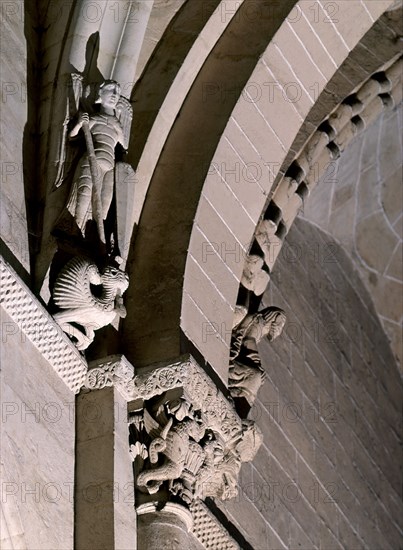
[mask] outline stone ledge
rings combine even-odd
[[[2,307],[16,324],[21,333],[30,340],[72,392],[78,393],[84,382],[88,366],[85,360],[79,353],[73,344],[28,287],[1,256],[0,260],[1,288],[0,294]]]

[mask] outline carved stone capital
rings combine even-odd
[[[173,497],[181,504],[190,505],[196,498],[217,497],[225,500],[237,496],[237,480],[242,463],[253,459],[262,441],[261,432],[253,421],[241,419],[236,412],[232,401],[219,391],[215,384],[190,355],[183,356],[176,362],[150,366],[138,375],[124,356],[115,355],[90,364],[85,385],[88,389],[100,389],[114,384],[131,404],[129,418],[131,437],[130,453],[134,463],[137,487],[140,494],[139,504],[148,503],[151,495],[165,493],[165,502]]]

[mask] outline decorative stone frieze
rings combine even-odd
[[[236,496],[238,475],[242,463],[253,459],[262,441],[261,432],[252,420],[241,420],[236,412],[233,403],[226,398],[191,356],[187,355],[177,362],[152,367],[145,373],[133,375],[126,359],[121,356],[112,356],[101,362],[93,363],[87,375],[86,388],[93,389],[115,384],[132,404],[129,420],[131,435],[130,453],[134,462],[137,489],[144,495],[152,495],[164,491],[182,503],[189,505],[197,498],[215,497],[226,500]]]
[[[134,379],[134,368],[123,355],[113,355],[105,359],[89,362],[89,369],[86,374],[85,387],[90,390],[101,389],[108,387],[114,386],[118,389],[125,399],[130,400],[130,395],[127,390],[127,385]]]
[[[15,324],[15,331],[9,333],[9,338],[13,334],[20,333],[22,343],[26,337],[31,341],[72,392],[78,393],[84,382],[87,370],[86,362],[43,306],[8,264],[1,257],[0,261],[1,279],[1,300],[2,306]]]

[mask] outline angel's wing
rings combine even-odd
[[[124,136],[124,143],[122,144],[125,150],[127,150],[129,145],[131,127],[133,115],[133,110],[129,101],[129,100],[122,96],[121,96],[116,107],[116,111],[117,117],[122,127]]]
[[[67,145],[67,140],[69,128],[68,127],[70,122],[76,115],[78,111],[81,98],[83,94],[83,76],[77,73],[72,73],[70,86],[67,87],[68,91],[66,99],[66,108],[61,139],[60,140],[58,157],[56,167],[57,165],[57,172],[54,185],[55,187],[59,187],[64,181],[67,174],[73,163],[74,153]]]

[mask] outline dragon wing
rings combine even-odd
[[[101,283],[101,279],[99,271],[96,265],[92,262],[84,258],[76,257],[69,261],[57,277],[53,291],[53,298],[56,305],[63,309],[72,309],[76,308],[87,307],[94,302],[94,298],[91,292],[90,284],[97,285]]]
[[[173,418],[171,417],[166,425],[163,428],[151,415],[145,408],[144,413],[144,426],[147,432],[152,438],[161,437],[162,439],[166,439],[168,433],[173,423]]]

